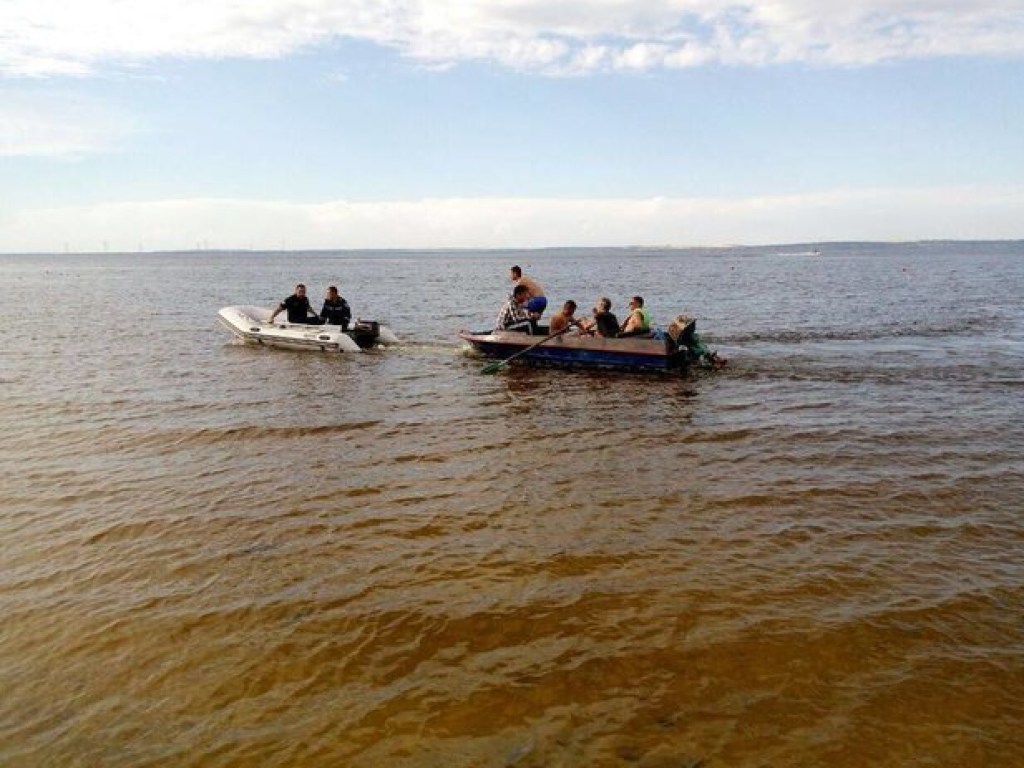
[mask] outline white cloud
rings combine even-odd
[[[111,110],[109,106],[98,104],[74,94],[62,93],[47,94],[7,93],[0,90],[0,157],[25,156],[77,157],[110,151],[137,129],[135,120]]]
[[[1019,0],[866,0],[841,5],[828,0],[472,0],[456,3],[440,0],[181,0],[77,0],[6,0],[0,7],[0,75],[23,76],[87,74],[100,68],[170,58],[278,57],[344,37],[388,46],[427,66],[443,67],[465,60],[490,61],[509,68],[553,74],[580,73],[621,68],[628,71],[686,67],[712,62],[742,65],[806,62],[827,65],[863,65],[892,59],[946,56],[1021,56],[1024,52],[1024,8]]]
[[[496,247],[756,244],[839,240],[996,239],[1024,238],[1024,187],[965,187],[829,191],[821,194],[738,199],[657,198],[647,199],[434,199],[372,203],[329,202],[316,204],[205,199],[104,204],[92,206],[28,210],[0,215],[0,252],[82,250],[172,250],[198,247],[278,249]]]

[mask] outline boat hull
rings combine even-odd
[[[545,337],[509,331],[495,331],[476,333],[462,331],[459,336],[485,357],[506,359],[523,352],[516,360],[529,364],[573,368],[608,369],[630,371],[672,372],[686,369],[690,362],[690,355],[686,347],[679,347],[669,338],[636,337],[622,338],[607,338],[579,335],[572,332],[549,339],[540,345],[525,351]]]
[[[388,329],[375,323],[358,321],[346,331],[335,325],[317,325],[295,324],[277,321],[269,323],[270,310],[261,307],[245,306],[233,306],[221,309],[218,313],[218,320],[238,339],[248,344],[303,351],[336,352],[359,352],[380,344],[393,343],[397,340]]]

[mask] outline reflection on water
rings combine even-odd
[[[489,322],[506,288],[506,254],[408,255],[381,263],[371,256],[317,254],[301,259],[216,256],[3,258],[2,299],[57,290],[80,297],[83,311],[63,322],[15,318],[0,356],[3,422],[0,553],[0,762],[12,765],[516,766],[1013,765],[1024,763],[1020,690],[1024,685],[1021,375],[1021,254],[936,244],[932,250],[852,247],[807,261],[800,253],[700,252],[517,254],[515,260],[542,277],[553,299],[629,295],[644,285],[657,321],[688,308],[700,315],[702,332],[733,361],[725,372],[678,377],[519,369],[488,377],[453,341],[457,327]],[[408,342],[384,354],[336,357],[233,346],[212,319],[222,304],[272,302],[297,274],[312,284],[343,277],[358,315],[378,314]],[[129,325],[91,311],[116,300],[147,322]],[[423,316],[423,308],[451,306],[453,285],[466,285],[458,316]]]

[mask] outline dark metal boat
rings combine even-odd
[[[693,347],[700,344],[694,335],[695,319],[680,315],[666,330],[628,337],[609,338],[578,334],[575,330],[549,337],[545,326],[537,326],[535,334],[503,330],[475,332],[461,331],[460,337],[486,358],[508,359],[516,355],[516,362],[565,367],[667,372],[684,370],[701,358]]]

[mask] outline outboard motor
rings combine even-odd
[[[348,332],[351,337],[361,349],[369,349],[375,346],[380,335],[379,327],[379,323],[372,321],[356,320]]]
[[[706,366],[716,369],[723,367],[727,361],[705,345],[695,331],[696,319],[686,315],[680,315],[668,326],[667,335],[675,345],[677,354],[688,363],[699,360],[703,360]]]
[[[667,335],[673,344],[677,353],[696,356],[695,352],[693,349],[696,318],[685,315],[678,315],[669,325],[666,330]]]
[[[687,314],[680,314],[670,323],[665,335],[669,353],[674,356],[678,367],[685,370],[698,356],[694,348],[694,340],[693,336],[697,325],[696,317],[691,317]]]

